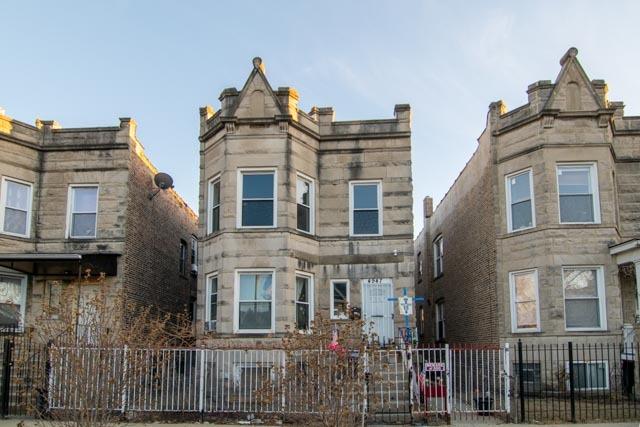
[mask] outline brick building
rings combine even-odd
[[[191,273],[191,250],[197,250],[195,240],[197,217],[173,189],[162,191],[150,199],[156,188],[153,179],[157,171],[147,158],[136,136],[136,123],[128,118],[120,119],[120,125],[115,127],[81,128],[62,128],[54,121],[37,120],[35,126],[12,119],[2,113],[0,121],[0,323],[28,325],[42,312],[43,306],[55,307],[65,287],[74,286],[81,282],[79,298],[84,299],[100,286],[107,286],[111,291],[121,289],[126,300],[170,312],[186,309],[195,298],[195,279]],[[81,281],[77,277],[87,274],[90,269],[90,277]],[[103,280],[96,280],[101,273],[107,277]]]
[[[590,80],[577,59],[577,49],[572,48],[560,59],[561,68],[555,82],[540,81],[528,86],[528,103],[508,112],[501,100],[490,105],[485,129],[479,138],[478,148],[434,212],[430,198],[425,198],[424,229],[415,243],[424,274],[416,276],[417,292],[426,296],[424,320],[418,326],[425,342],[444,341],[466,343],[512,342],[518,338],[543,342],[584,341],[620,337],[623,324],[637,325],[640,318],[638,271],[640,259],[640,117],[624,117],[624,104],[607,100],[607,85],[601,80]]]
[[[261,59],[255,57],[252,70],[242,90],[226,89],[220,94],[221,108],[215,112],[208,106],[201,109],[200,146],[200,200],[201,272],[198,289],[198,325],[207,341],[229,337],[259,339],[282,336],[287,326],[307,330],[317,311],[338,321],[347,317],[347,306],[358,307],[365,318],[374,322],[376,331],[384,342],[393,340],[402,321],[389,297],[398,296],[406,286],[413,295],[412,204],[410,110],[408,105],[395,105],[395,118],[378,120],[335,121],[333,108],[313,108],[307,113],[298,108],[298,94],[294,88],[284,87],[273,90],[266,77]]]

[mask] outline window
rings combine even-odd
[[[313,319],[313,279],[311,275],[300,273],[296,273],[296,299],[295,303],[296,311],[296,329],[301,330],[309,330],[311,327],[311,323]]]
[[[518,363],[514,363],[514,372],[516,375],[520,375],[520,367],[522,370],[522,376],[523,394],[528,395],[539,393],[542,385],[541,378],[541,370],[540,363],[522,363],[522,366]]]
[[[609,390],[609,370],[608,361],[573,361],[574,376],[574,388],[577,390],[582,390],[586,391],[593,390]],[[568,360],[565,364],[566,372],[569,372],[569,363]],[[569,387],[569,378],[567,378],[567,387]]]
[[[219,176],[209,181],[209,193],[208,197],[209,201],[208,220],[208,233],[214,233],[220,230],[220,178]]]
[[[350,235],[369,236],[375,236],[382,235],[382,207],[381,181],[360,181],[350,183]]]
[[[417,266],[418,280],[421,281],[422,279],[423,268],[422,259],[422,255],[420,251],[417,255]]]
[[[512,332],[538,332],[540,328],[539,312],[538,277],[537,270],[527,270],[529,271],[510,272],[509,276],[511,299],[511,310]]]
[[[443,274],[443,256],[444,258],[443,249],[443,236],[438,236],[435,240],[433,244],[434,262],[434,278],[437,278]]]
[[[207,276],[207,299],[205,307],[205,322],[209,322],[205,324],[205,330],[210,331],[216,331],[217,316],[218,294],[218,275],[215,273]]]
[[[0,328],[7,327],[16,327],[23,326],[23,322],[25,314],[26,292],[26,283],[27,277],[23,275],[3,274],[0,274]]]
[[[566,267],[562,269],[565,309],[565,324],[567,330],[599,330],[606,329],[606,319],[604,291],[604,276],[602,267]]]
[[[330,289],[331,313],[331,319],[348,319],[348,312],[350,297],[349,281],[345,280],[332,280]]]
[[[179,271],[181,274],[185,274],[186,272],[187,247],[187,243],[183,240],[180,240],[179,257]]]
[[[192,266],[192,270],[193,272],[195,266],[197,269],[197,239],[194,235],[191,238],[191,246],[190,261]]]
[[[600,223],[600,217],[597,172],[595,164],[587,164],[585,165],[559,165],[557,169],[560,221],[562,223]]]
[[[239,185],[238,190],[241,201],[238,205],[239,210],[238,215],[238,227],[276,227],[277,206],[276,187],[277,182],[275,170],[259,170],[257,171],[239,171]]]
[[[30,233],[32,190],[32,185],[29,183],[11,179],[3,178],[0,190],[1,194],[0,207],[0,218],[3,232],[7,234],[24,237],[29,237]]]
[[[535,211],[533,193],[532,170],[523,171],[506,177],[507,222],[509,232],[535,227]]]
[[[97,219],[98,186],[92,185],[74,185],[70,187],[68,225],[68,237],[73,238],[96,238]]]
[[[445,328],[444,305],[444,301],[436,302],[435,308],[436,324],[436,341],[440,341],[444,340],[445,336]]]
[[[274,307],[274,270],[260,270],[258,271],[241,271],[237,272],[236,283],[236,296],[237,306],[235,312],[235,328],[237,332],[260,333],[274,331],[275,316]]]
[[[297,180],[296,196],[297,208],[297,229],[308,233],[313,234],[314,222],[314,186],[313,181],[302,176],[298,175]]]

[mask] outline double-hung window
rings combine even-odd
[[[567,330],[602,330],[606,329],[606,316],[604,282],[604,275],[602,267],[598,266],[596,267],[562,267],[562,273],[564,294],[565,316],[565,324]]]
[[[565,164],[557,166],[557,177],[559,201],[559,214],[561,223],[600,223],[600,215],[597,170],[595,164]]]
[[[509,273],[510,290],[511,298],[511,310],[512,332],[537,332],[540,330],[539,307],[538,280],[537,269]]]
[[[0,276],[0,327],[5,326],[20,327],[24,325],[25,308],[26,300],[26,284],[27,276],[21,275],[6,274],[2,273]]]
[[[261,227],[276,227],[277,209],[277,179],[275,169],[264,170],[239,170],[238,175],[239,186],[238,191],[240,202],[238,205],[238,227],[256,228]]]
[[[182,240],[180,240],[179,253],[179,272],[182,274],[186,274],[186,270],[187,250],[187,245],[186,241]]]
[[[98,189],[98,185],[72,185],[69,189],[68,235],[71,238],[95,238],[97,230]]]
[[[347,319],[350,299],[349,280],[332,280],[330,290],[330,304],[331,302],[330,310],[332,319]]]
[[[535,209],[533,191],[532,170],[527,170],[506,176],[507,223],[509,232],[535,227]]]
[[[207,230],[209,234],[214,233],[220,230],[220,192],[221,188],[220,177],[218,176],[209,182],[209,189],[208,198],[209,202],[208,213],[208,230]]]
[[[305,273],[296,273],[296,298],[295,302],[296,314],[296,329],[301,330],[310,330],[313,317],[313,276]]]
[[[30,233],[32,189],[32,184],[17,180],[7,178],[3,178],[0,190],[0,220],[0,224],[2,228],[2,232],[6,234],[23,237],[29,237]]]
[[[207,276],[207,288],[206,297],[207,299],[205,309],[205,331],[216,331],[217,316],[218,296],[218,275],[215,273]]]
[[[436,340],[441,341],[445,339],[445,320],[444,307],[445,309],[444,301],[436,302],[435,309],[436,323],[435,328],[436,326]]]
[[[355,182],[350,182],[350,235],[355,236],[378,236],[383,234],[382,201],[382,185],[380,181],[357,181]]]
[[[297,220],[297,229],[307,233],[313,234],[314,222],[314,187],[313,180],[298,174],[296,185]]]
[[[274,299],[274,290],[275,274],[273,270],[258,270],[254,271],[236,271],[236,295],[235,326],[236,332],[245,333],[258,333],[273,332],[275,322]]]
[[[198,268],[197,267],[197,239],[194,235],[191,238],[191,247],[190,260],[192,268],[192,272],[193,271]]]
[[[443,241],[443,237],[440,235],[434,240],[433,245],[434,274],[434,278],[440,277],[443,273],[444,248]]]

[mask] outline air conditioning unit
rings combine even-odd
[[[198,269],[197,264],[191,264],[191,274],[195,276],[198,274]]]
[[[205,332],[212,332],[216,331],[216,321],[214,320],[210,321],[205,321],[204,324],[204,328]]]

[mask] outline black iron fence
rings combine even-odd
[[[602,343],[528,344],[519,341],[513,355],[513,380],[515,419],[519,422],[606,422],[635,420],[640,419],[639,394],[640,377],[636,365],[640,349],[637,344]]]

